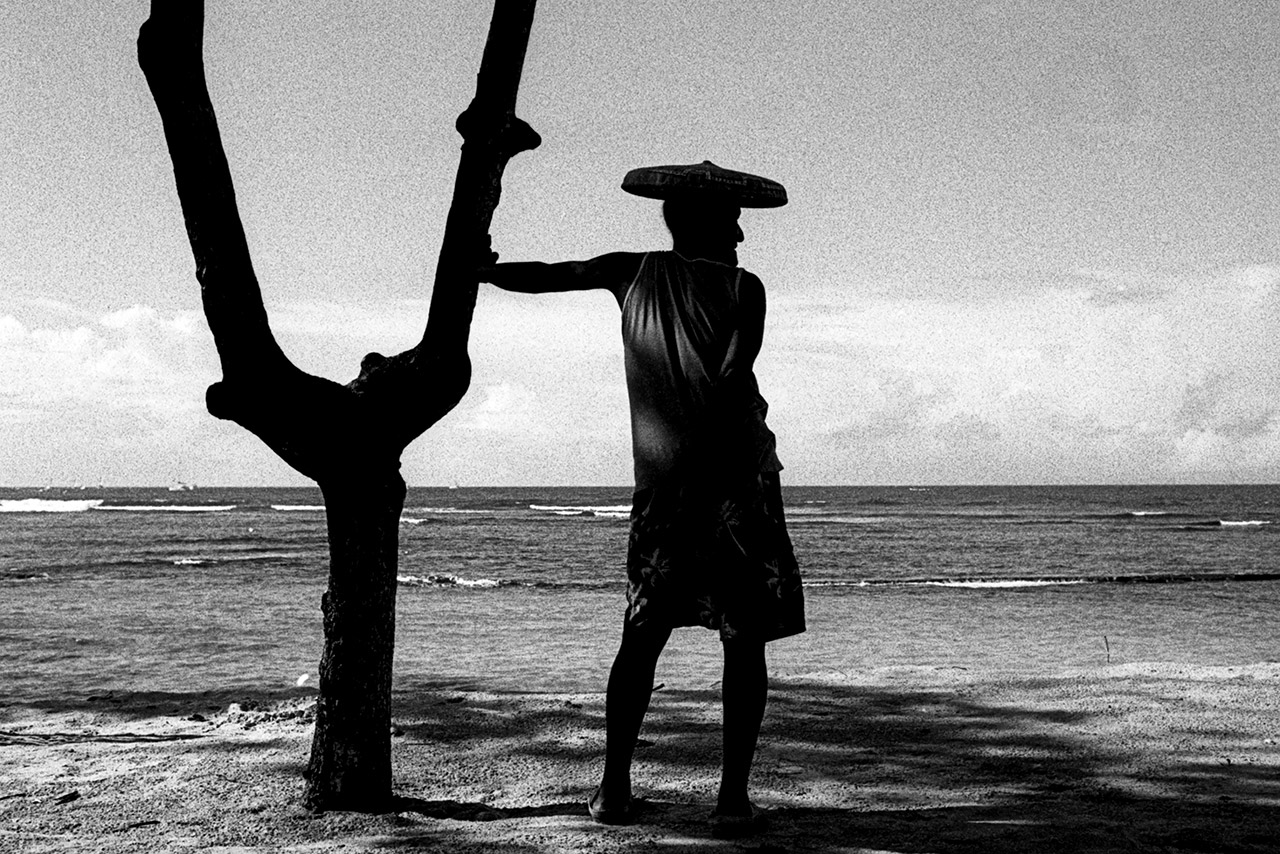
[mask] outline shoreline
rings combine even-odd
[[[806,591],[809,631],[768,645],[769,670],[777,678],[819,673],[855,677],[890,666],[936,665],[1013,676],[1145,661],[1198,665],[1237,665],[1280,658],[1280,583],[1220,587],[1193,583],[1153,587],[1035,588],[993,591],[945,589]],[[313,681],[322,646],[319,606],[324,580],[256,585],[209,575],[187,585],[126,581],[52,587],[9,585],[0,604],[0,673],[11,704],[29,699],[53,707],[85,695],[113,691],[288,691],[306,674]],[[537,591],[432,589],[398,596],[395,681],[405,689],[441,684],[566,693],[603,691],[621,630],[624,602],[621,590],[565,595]],[[716,633],[694,628],[675,632],[658,665],[658,680],[689,690],[713,686],[720,679],[721,655]]]
[[[718,772],[719,703],[715,689],[664,687],[655,696],[634,770],[635,792],[650,799],[641,824],[618,829],[594,825],[582,806],[598,775],[604,734],[602,693],[486,691],[480,684],[422,683],[399,686],[394,700],[393,772],[402,810],[384,815],[304,812],[299,805],[311,727],[306,689],[175,693],[123,692],[86,697],[73,709],[0,706],[0,848],[24,851],[368,851],[399,847],[465,851],[958,851],[1275,851],[1280,816],[1280,664],[1217,665],[1138,663],[1064,668],[1036,675],[999,673],[988,668],[907,665],[873,669],[855,676],[826,673],[775,677],[752,780],[755,799],[771,811],[771,831],[753,841],[711,841],[706,825]]]

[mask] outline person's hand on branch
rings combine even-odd
[[[477,254],[476,268],[477,282],[492,283],[495,268],[499,259],[499,253],[493,250],[491,235],[486,234]]]

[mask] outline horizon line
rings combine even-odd
[[[1235,481],[1119,482],[956,483],[847,483],[843,484],[799,483],[782,483],[782,489],[798,488],[809,489],[834,488],[871,489],[912,489],[917,490],[975,488],[1121,488],[1144,487],[1280,487],[1280,481]],[[319,484],[282,484],[268,485],[236,484],[182,484],[176,487],[171,484],[99,484],[94,485],[76,484],[54,485],[0,485],[0,490],[49,491],[58,490],[129,489],[166,490],[176,492],[229,489],[320,489]],[[439,489],[443,490],[488,489],[635,489],[629,484],[406,484],[406,489]]]

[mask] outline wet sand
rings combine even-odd
[[[597,778],[604,739],[602,694],[498,691],[400,673],[397,685],[393,755],[398,811],[382,815],[305,812],[299,804],[310,737],[311,693],[304,688],[175,692],[60,690],[58,700],[6,698],[0,709],[0,851],[358,851],[399,850],[550,852],[568,851],[1079,852],[1280,851],[1280,663],[1227,666],[1126,663],[1061,669],[1036,675],[954,665],[885,667],[857,673],[792,673],[775,679],[753,778],[755,797],[771,814],[771,829],[761,837],[735,842],[712,841],[706,822],[718,774],[718,696],[714,687],[665,687],[656,693],[635,766],[635,790],[649,799],[639,824],[621,829],[594,825],[583,805]]]

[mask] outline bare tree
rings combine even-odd
[[[390,711],[399,521],[407,489],[399,472],[402,449],[457,405],[471,381],[467,344],[477,288],[476,267],[487,254],[487,231],[500,194],[500,178],[511,155],[538,146],[540,137],[513,113],[536,0],[497,0],[478,78],[476,97],[457,122],[464,141],[424,336],[417,347],[390,357],[372,352],[363,358],[357,378],[344,385],[302,372],[285,355],[272,334],[251,261],[205,77],[203,57],[204,0],[153,0],[150,15],[138,34],[138,58],[161,117],[208,322],[215,340],[224,378],[207,389],[206,405],[213,416],[234,421],[258,436],[289,465],[319,484],[326,504],[331,558],[328,589],[322,600],[325,643],[321,662],[316,727],[307,774],[306,804],[313,808],[377,811],[391,799]]]

